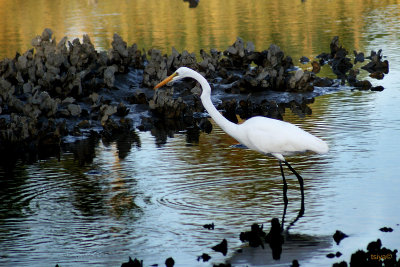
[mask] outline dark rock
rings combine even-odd
[[[117,112],[117,108],[116,106],[112,106],[105,104],[100,107],[101,121],[100,119],[102,126],[109,118],[109,117]]]
[[[298,261],[299,260],[293,260],[292,263],[291,267],[299,267],[300,265]]]
[[[150,58],[147,65],[145,66],[143,74],[143,84],[144,86],[153,88],[156,85],[161,81],[166,78],[168,73],[167,66],[167,58],[163,56],[162,56],[160,51],[156,49],[153,49],[149,50],[148,54]]]
[[[311,72],[307,71],[304,71],[300,69],[296,71],[295,75],[291,76],[289,80],[289,84],[288,84],[291,91],[302,92],[309,92],[314,90],[313,82],[315,78],[315,74]]]
[[[142,259],[140,262],[139,260],[135,258],[136,259],[132,260],[131,257],[129,257],[129,261],[125,263],[122,263],[121,267],[143,267],[143,263]]]
[[[196,8],[198,5],[200,0],[184,0],[184,2],[189,2],[189,8]]]
[[[366,70],[371,73],[376,72],[382,72],[386,74],[390,73],[389,72],[389,62],[386,60],[382,61],[383,55],[382,56],[382,51],[381,49],[376,53],[375,51],[371,51],[371,53],[369,57],[366,58],[372,60],[366,65],[361,67],[361,68]]]
[[[354,64],[356,64],[357,62],[361,62],[360,63],[364,62],[364,53],[362,52],[358,53],[358,52],[354,50],[353,52],[354,54]]]
[[[372,88],[372,84],[369,81],[365,80],[363,81],[357,81],[352,84],[352,85],[358,89],[363,90],[368,90]]]
[[[312,67],[312,72],[316,74],[320,72],[321,66],[319,62],[315,61],[314,61],[311,63]]]
[[[46,28],[43,32],[41,36],[42,41],[50,41],[52,36],[52,34],[53,34],[51,29]]]
[[[382,246],[382,243],[380,239],[377,239],[377,241],[370,242],[367,247],[367,250],[370,252],[376,252],[380,250]]]
[[[335,235],[334,233],[333,238],[337,244],[338,246],[340,242],[340,241],[349,236],[347,235],[342,232],[338,230],[336,230]]]
[[[124,41],[123,40],[118,34],[114,33],[113,38],[113,40],[111,44],[114,51],[116,51],[120,56],[124,58],[128,57],[128,51],[126,42]],[[112,58],[111,59],[112,61]]]
[[[383,227],[379,229],[380,231],[385,232],[391,232],[394,230],[392,228],[388,227]]]
[[[144,64],[146,59],[146,55],[142,55],[141,51],[138,48],[136,44],[134,44],[128,48],[128,55],[130,59],[130,66],[135,68],[138,69],[142,69],[144,68]]]
[[[314,86],[321,87],[330,87],[334,85],[334,81],[332,79],[328,78],[315,77],[315,79],[313,83]]]
[[[263,61],[258,59],[258,57],[255,53],[255,48],[253,42],[248,42],[245,44],[243,40],[238,37],[234,44],[222,53],[226,57],[221,59],[220,63],[222,68],[233,69],[242,69],[242,68],[246,69],[252,61],[258,61],[256,62]]]
[[[175,262],[172,257],[170,257],[166,259],[165,263],[166,267],[173,267],[175,263]]]
[[[149,107],[152,112],[158,117],[162,117],[167,119],[178,118],[182,118],[184,115],[187,106],[185,102],[183,101],[181,97],[173,98],[173,88],[168,88],[164,90],[156,90],[153,99],[149,101]]]
[[[123,117],[127,115],[127,113],[128,115],[130,110],[121,102],[120,102],[117,107],[117,111],[116,114],[121,117]]]
[[[84,120],[80,122],[77,124],[78,129],[79,128],[84,128],[86,129],[91,127],[91,125],[89,121],[88,120]]]
[[[101,97],[98,95],[100,94],[98,94],[94,92],[94,93],[91,94],[87,97],[91,100],[91,104],[94,106],[98,106],[100,103]]]
[[[372,79],[373,78],[380,80],[384,78],[384,73],[377,71],[372,73],[369,75]]]
[[[129,65],[138,69],[144,69],[144,64],[145,56],[142,56],[141,51],[138,49],[136,44],[131,45],[133,46],[128,47],[126,42],[117,34],[114,34],[112,44],[111,42],[112,48],[108,52],[108,58],[107,62],[118,67],[118,73],[127,73],[129,70]],[[102,62],[104,62],[106,58],[102,58]]]
[[[331,58],[330,54],[324,52],[320,54],[315,57],[320,59],[320,62],[319,62],[321,66],[326,64]]]
[[[223,241],[217,245],[216,245],[211,248],[215,251],[220,252],[225,256],[226,256],[228,248],[227,244],[227,240],[225,239],[223,239]]]
[[[334,267],[347,267],[347,265],[348,267],[347,262],[343,261],[339,263],[335,263],[331,266]]]
[[[210,121],[206,118],[201,118],[203,119],[200,119],[198,126],[203,132],[207,133],[211,133],[212,129],[212,125]]]
[[[201,71],[206,77],[210,77],[215,78],[216,71],[219,70],[219,61],[221,57],[222,53],[217,51],[217,50],[212,49],[209,54],[204,51],[205,50],[200,50],[200,53],[202,60],[198,65],[199,71]]]
[[[213,267],[231,267],[231,264],[229,263],[222,263],[218,264],[214,264]]]
[[[374,91],[383,91],[384,89],[384,87],[382,86],[374,86],[376,87],[371,87],[371,89],[369,90]]]
[[[122,118],[118,121],[112,120],[114,119],[109,118],[108,120],[104,122],[103,127],[102,136],[108,140],[111,141],[115,140],[114,136],[119,135],[125,135],[130,134],[133,132],[131,131],[132,125],[132,120],[127,118]],[[136,139],[132,140],[136,142]]]
[[[344,48],[343,50],[339,50],[335,55],[333,59],[331,64],[332,70],[338,77],[340,79],[344,79],[346,78],[346,74],[353,66],[354,65],[350,62],[350,58],[346,58],[347,52]]]
[[[130,104],[143,104],[148,105],[149,103],[145,94],[141,91],[135,91],[133,95],[128,97],[127,100],[128,100]]]
[[[352,86],[354,86],[355,83],[358,82],[357,77],[358,73],[359,75],[359,70],[357,69],[351,69],[349,72],[347,79],[349,84]]]
[[[306,63],[310,62],[310,59],[304,56],[303,56],[299,59],[300,63],[304,64],[308,64]]]
[[[268,50],[267,59],[268,59],[268,63],[266,66],[270,65],[271,66],[274,68],[275,68],[280,65],[282,65],[284,58],[284,54],[282,50],[276,45],[275,44],[271,44]]]
[[[196,57],[194,53],[189,53],[189,52],[185,50],[180,54],[173,46],[171,55],[167,57],[167,65],[168,73],[171,73],[180,67],[185,66],[195,70],[197,70],[197,62]]]
[[[203,225],[203,228],[210,230],[214,230],[214,223],[210,223],[212,224],[207,224]]]
[[[104,82],[109,88],[113,88],[114,87],[115,77],[114,75],[116,71],[117,73],[118,67],[115,65],[114,65],[107,67],[104,71]]]
[[[68,111],[70,112],[71,116],[75,116],[75,117],[80,115],[81,111],[82,111],[80,105],[74,104],[69,104],[68,107]]]
[[[200,256],[198,256],[197,261],[203,260],[201,261],[206,262],[210,260],[211,258],[208,254],[204,253]]]
[[[294,71],[294,65],[291,57],[285,55],[279,47],[273,44],[266,50],[260,52],[255,50],[254,44],[238,38],[235,43],[222,53],[214,49],[207,53],[203,50],[200,51],[201,61],[197,62],[195,54],[184,51],[180,53],[173,48],[171,55],[163,55],[156,49],[149,50],[148,54],[142,53],[135,44],[129,47],[121,37],[115,34],[109,51],[97,52],[92,44],[88,35],[83,35],[82,42],[77,38],[70,42],[66,36],[57,43],[51,29],[45,29],[41,34],[32,39],[33,48],[21,54],[17,53],[14,59],[5,59],[0,61],[0,113],[6,117],[16,113],[11,119],[3,120],[2,137],[10,145],[38,147],[38,144],[57,144],[62,136],[68,134],[82,134],[82,130],[101,124],[107,138],[114,133],[126,132],[133,124],[127,119],[115,120],[114,114],[123,117],[129,113],[126,103],[143,105],[134,108],[141,110],[150,110],[153,117],[142,119],[142,125],[138,127],[143,130],[151,130],[160,145],[177,130],[187,130],[187,142],[197,142],[200,130],[210,132],[213,128],[208,118],[196,117],[196,112],[204,112],[204,108],[196,94],[202,93],[200,87],[193,80],[176,83],[173,88],[157,91],[152,99],[148,101],[148,94],[138,89],[140,81],[134,81],[129,89],[134,89],[131,96],[121,92],[122,96],[119,100],[112,98],[118,94],[120,79],[116,80],[118,73],[125,73],[133,68],[135,79],[143,76],[142,86],[152,87],[180,67],[185,65],[198,71],[206,77],[217,90],[240,94],[271,90],[279,91],[302,92],[312,91],[315,86],[336,86],[332,79],[320,78],[315,75],[321,66],[316,62],[312,62],[313,72],[298,70]],[[263,100],[259,103],[254,103],[249,99],[240,101],[239,105],[234,101],[225,101],[221,107],[225,110],[224,114],[233,121],[237,121],[237,114],[244,119],[257,115],[272,117],[281,119],[287,106],[302,117],[311,112],[308,106],[295,102],[284,104]],[[384,90],[382,86],[372,87],[368,81],[358,81],[356,71],[348,70],[349,64],[346,50],[339,45],[339,40],[336,36],[331,42],[330,53],[320,55],[321,63],[330,62],[334,71],[340,72],[343,82],[348,72],[347,80],[350,85],[363,89]],[[383,60],[381,50],[366,58],[372,61],[365,67],[371,70],[371,77],[382,78],[388,71],[388,62]],[[42,124],[53,119],[59,121],[63,120],[65,126],[59,126],[55,123]],[[361,53],[355,53],[356,62],[362,61]],[[43,127],[47,127],[48,132],[43,131]],[[114,89],[106,91],[104,87]],[[79,116],[83,121],[76,121]],[[111,95],[107,99],[104,94]]]

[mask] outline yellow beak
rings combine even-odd
[[[157,89],[163,86],[169,82],[176,76],[178,75],[175,71],[173,74],[166,78],[154,87],[154,89]]]

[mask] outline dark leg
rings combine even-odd
[[[284,173],[282,163],[280,160],[279,162],[281,173],[283,180],[283,190],[284,206],[284,210],[282,218],[281,231],[283,231],[284,227],[284,222],[287,208],[288,204],[287,191],[287,184]]]
[[[284,162],[286,165],[292,172],[297,178],[300,186],[301,194],[301,209],[298,217],[301,217],[304,213],[305,208],[304,207],[304,192],[303,179],[291,166],[287,161],[284,161]]]
[[[282,163],[283,162],[279,161],[280,168],[283,181],[283,186],[284,202],[286,206],[288,204],[287,191],[287,184],[284,173]]]

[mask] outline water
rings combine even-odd
[[[173,45],[179,50],[197,51],[201,48],[216,48],[223,50],[239,36],[254,41],[258,50],[266,49],[272,41],[295,59],[303,55],[311,57],[328,49],[332,35],[338,35],[347,49],[367,52],[382,48],[390,63],[390,72],[382,81],[370,80],[376,85],[385,86],[384,92],[367,92],[345,89],[316,98],[311,106],[313,113],[301,119],[288,111],[285,118],[327,141],[332,149],[325,155],[306,155],[287,158],[305,180],[305,214],[290,228],[280,261],[273,260],[269,248],[250,249],[240,242],[239,233],[250,229],[252,222],[263,223],[266,230],[273,217],[281,218],[283,213],[282,184],[278,163],[273,159],[233,146],[236,142],[226,135],[216,125],[210,134],[201,133],[198,142],[191,142],[186,132],[170,135],[164,144],[150,132],[138,132],[138,139],[107,142],[98,139],[81,141],[79,146],[65,145],[60,160],[51,158],[32,164],[18,163],[13,171],[0,171],[0,266],[52,266],[58,263],[62,266],[119,266],[131,256],[144,260],[145,266],[156,264],[163,265],[166,258],[173,257],[177,266],[208,266],[228,259],[236,266],[288,265],[295,258],[304,266],[328,266],[347,259],[358,249],[364,249],[370,241],[381,238],[383,246],[400,249],[399,172],[400,88],[397,78],[400,74],[399,1],[322,1],[300,1],[290,4],[279,1],[200,1],[198,8],[190,9],[185,1],[123,1],[117,5],[112,1],[73,1],[50,4],[46,1],[0,1],[1,23],[0,49],[2,57],[29,49],[30,39],[47,27],[53,28],[58,40],[66,34],[72,38],[88,33],[98,49],[108,49],[114,32],[118,32],[130,44],[136,41],[143,48],[157,47],[167,52]],[[297,179],[287,171],[289,205],[286,216],[286,226],[295,219],[300,207],[300,194]],[[229,250],[226,257],[210,249],[224,238],[228,241]],[[337,246],[331,236],[338,229],[350,235]],[[197,262],[197,256],[207,252],[213,258],[207,263]],[[343,252],[340,258],[328,259],[325,254]],[[385,226],[394,228],[392,234],[378,231]],[[205,230],[202,225],[213,222],[215,230]],[[170,7],[181,12],[179,17],[170,12]],[[238,248],[244,248],[244,253],[236,253]]]

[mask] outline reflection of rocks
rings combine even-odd
[[[249,246],[256,247],[261,246],[264,250],[264,243],[268,243],[272,251],[273,259],[278,260],[282,252],[282,245],[284,242],[284,238],[281,233],[282,231],[279,219],[275,218],[271,220],[271,228],[268,234],[263,231],[263,225],[259,226],[258,224],[253,224],[251,227],[251,231],[245,232],[240,233],[240,240],[243,242],[249,242]]]
[[[259,226],[258,224],[253,224],[251,227],[251,231],[243,232],[240,233],[240,240],[243,242],[249,242],[249,246],[254,247],[256,247],[261,246],[264,250],[264,245],[267,234],[263,231],[263,225]]]
[[[80,140],[74,143],[67,143],[62,145],[62,147],[66,150],[71,151],[74,155],[74,159],[82,166],[87,164],[91,164],[96,155],[96,147],[100,138],[100,136],[94,132],[90,137],[83,140]]]
[[[279,222],[279,219],[275,218],[274,217],[271,221],[271,228],[265,239],[267,243],[269,243],[272,253],[273,259],[278,260],[280,259],[280,256],[282,252],[282,244],[284,243],[284,239],[281,233],[282,231],[281,226]]]

